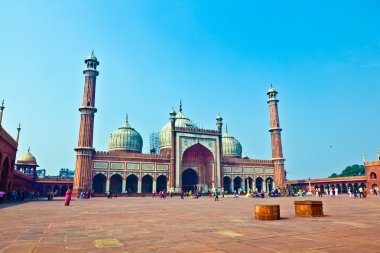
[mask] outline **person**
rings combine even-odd
[[[335,196],[333,194],[333,189],[331,188],[330,187],[329,192],[330,197],[331,197]]]
[[[1,191],[0,192],[0,204],[3,203],[3,199],[4,199],[5,192]]]
[[[234,192],[233,197],[236,198],[237,198],[237,194],[235,189]]]
[[[359,197],[362,198],[363,196],[363,188],[361,187],[359,187]]]
[[[219,195],[218,190],[215,190],[215,197],[214,201],[219,201],[218,196]]]
[[[40,192],[38,190],[36,193],[36,199],[38,200],[40,196]]]
[[[338,197],[338,188],[336,186],[335,191],[335,197]]]
[[[352,196],[351,187],[348,187],[348,194],[351,199]]]
[[[69,206],[71,199],[72,193],[71,189],[69,189],[66,191],[65,198],[65,206]]]
[[[378,194],[378,190],[379,192],[378,186],[375,186],[374,191],[374,192],[377,197]]]
[[[355,189],[354,187],[354,198],[358,198],[357,191],[356,187]]]
[[[181,196],[181,199],[184,199],[184,191],[182,187],[180,192]]]
[[[264,198],[264,191],[265,190],[261,189],[261,198]]]

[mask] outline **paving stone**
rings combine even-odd
[[[216,204],[212,198],[186,199],[175,198],[162,200],[157,198],[119,198],[110,200],[103,198],[96,198],[88,200],[74,200],[70,207],[64,207],[62,198],[58,198],[54,201],[26,201],[19,205],[1,204],[0,235],[0,252],[137,252],[240,252],[366,252],[380,252],[380,197],[372,196],[361,200],[340,196],[336,198],[278,198],[248,199],[244,197],[234,198],[221,198]],[[294,201],[307,199],[323,200],[325,217],[315,218],[294,217]],[[270,204],[281,205],[281,220],[265,222],[253,219],[253,204]]]

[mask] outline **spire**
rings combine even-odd
[[[378,161],[379,159],[380,161],[380,153],[378,149],[377,149],[376,153]]]
[[[19,124],[17,130],[18,131],[16,140],[17,144],[19,142],[19,138],[21,127],[19,122]]]
[[[182,112],[182,100],[180,99],[179,112]]]
[[[225,128],[226,132],[227,133],[228,133],[228,129],[227,124],[226,122],[226,130]]]
[[[28,148],[28,153],[30,153],[30,145]]]
[[[366,154],[364,152],[362,155],[363,162],[366,162]]]
[[[5,107],[4,104],[4,100],[2,100],[2,103],[0,107],[0,127],[2,125],[2,121],[3,111]]]
[[[128,119],[128,112],[126,115],[126,119],[125,126],[126,128],[130,128],[129,122]]]

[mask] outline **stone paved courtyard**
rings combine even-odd
[[[65,207],[62,198],[51,201],[31,201],[20,204],[16,203],[0,205],[0,224],[1,228],[0,245],[0,252],[165,252],[311,252],[380,252],[380,197],[370,196],[365,199],[352,199],[340,195],[337,199],[328,197],[311,199],[316,200],[323,200],[325,217],[321,218],[303,218],[294,216],[293,201],[307,198],[279,198],[249,199],[242,197],[237,199],[225,198],[216,203],[209,197],[182,200],[178,197],[164,200],[156,198],[120,198],[114,199],[96,198],[88,200],[73,200],[70,207]],[[259,221],[254,219],[252,212],[254,203],[280,204],[282,220],[277,221]]]

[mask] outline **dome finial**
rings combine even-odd
[[[30,153],[30,145],[28,148],[28,153]]]
[[[126,123],[128,123],[128,113],[126,113]]]
[[[226,133],[228,133],[228,129],[227,124],[226,122]]]
[[[180,99],[179,112],[182,112],[182,100]]]

